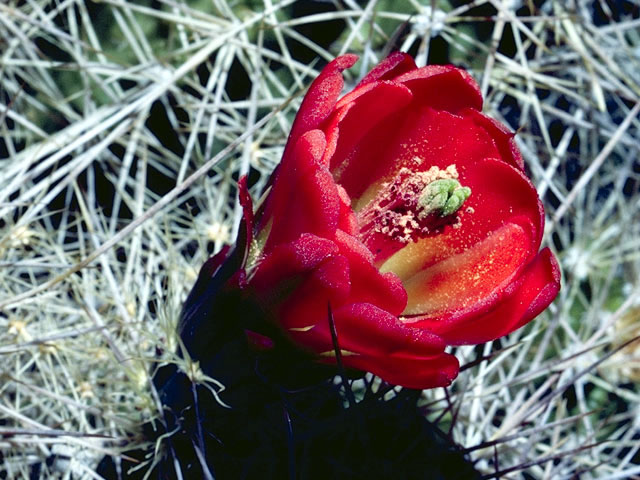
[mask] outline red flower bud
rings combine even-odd
[[[292,341],[326,361],[336,361],[327,315],[327,304],[331,305],[344,366],[372,372],[389,382],[414,389],[448,385],[458,374],[458,360],[443,351],[446,345],[474,344],[496,339],[529,322],[554,299],[560,287],[558,263],[547,248],[539,252],[545,214],[534,187],[524,173],[523,162],[509,129],[481,113],[482,99],[476,83],[467,73],[452,66],[417,67],[408,55],[396,52],[375,67],[353,90],[338,100],[343,86],[342,71],[357,62],[355,55],[344,55],[329,63],[311,86],[302,103],[267,198],[256,212],[248,211],[244,220],[251,222],[242,287],[263,306],[264,310]]]

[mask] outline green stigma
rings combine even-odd
[[[471,193],[470,187],[463,187],[458,180],[450,178],[436,180],[428,184],[422,191],[418,201],[418,207],[422,210],[419,215],[419,218],[423,218],[433,213],[438,213],[442,217],[451,215],[459,210]]]

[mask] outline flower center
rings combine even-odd
[[[405,244],[436,232],[444,225],[456,220],[455,214],[460,208],[471,193],[470,189],[461,185],[458,179],[458,173],[455,165],[450,165],[444,169],[435,166],[426,171],[413,171],[405,167],[400,169],[391,180],[382,184],[378,193],[358,214],[360,226],[360,236],[365,244],[369,244],[373,237],[381,236]]]

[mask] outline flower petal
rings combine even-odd
[[[377,375],[387,382],[394,385],[400,385],[406,388],[417,389],[425,389],[449,386],[459,373],[459,363],[455,356],[445,353],[429,357],[403,357],[391,356],[384,358],[363,356],[352,356],[344,357],[343,361],[346,366],[371,372]]]
[[[443,169],[453,164],[457,166],[459,172],[463,165],[469,165],[488,158],[501,158],[495,143],[486,130],[477,125],[473,119],[426,107],[417,107],[413,102],[396,114],[391,115],[368,133],[358,144],[352,147],[352,151],[336,179],[357,202],[355,206],[356,211],[363,207],[377,194],[383,183],[393,177],[401,168],[406,167],[412,170],[429,170],[433,165]]]
[[[518,281],[514,283],[513,291],[490,311],[480,316],[470,316],[466,321],[439,319],[429,319],[410,323],[415,328],[426,328],[442,336],[449,345],[476,344],[496,339],[507,334],[524,325],[543,311],[555,298],[560,288],[560,270],[554,255],[547,249],[543,249],[527,267]]]
[[[291,276],[309,271],[315,268],[329,257],[338,253],[338,247],[330,240],[307,233],[303,233],[300,237],[290,242],[279,244],[261,259],[258,267],[251,280],[251,285],[257,290],[271,290],[280,282]]]
[[[373,82],[349,94],[339,102],[340,104],[354,94],[359,94],[345,104],[333,114],[325,130],[328,140],[328,147],[325,152],[325,164],[329,164],[336,178],[340,177],[340,166],[348,158],[354,147],[368,132],[391,114],[400,110],[411,102],[412,95],[409,89],[402,85],[386,82]]]
[[[307,92],[299,109],[289,136],[289,143],[295,142],[301,135],[310,130],[316,129],[329,115],[333,109],[344,85],[342,71],[353,66],[358,59],[357,55],[347,54],[336,58],[327,65],[311,85]]]
[[[334,321],[339,344],[341,349],[362,354],[378,355],[382,358],[391,355],[410,357],[421,356],[431,356],[443,352],[445,345],[441,338],[425,329],[415,329],[400,322],[397,317],[374,305],[367,303],[357,303],[344,306],[334,311]]]
[[[416,67],[414,60],[411,56],[403,52],[393,52],[370,71],[360,82],[356,88],[357,88],[369,83],[381,80],[391,80],[407,72],[414,70]]]
[[[420,318],[441,318],[457,317],[481,311],[488,308],[500,300],[502,293],[519,273],[531,256],[531,227],[514,223],[507,223],[484,239],[458,254],[452,255],[414,274],[403,281],[408,295],[408,302],[404,315],[420,315]]]
[[[344,306],[333,312],[334,322],[343,363],[346,367],[369,371],[380,376],[388,382],[412,388],[426,388],[449,385],[458,373],[458,362],[454,357],[443,352],[445,344],[439,337],[425,330],[416,329],[403,325],[398,318],[371,304],[359,303]],[[335,355],[327,314],[323,316],[320,310],[314,310],[313,314],[316,319],[314,328],[296,328],[288,332],[295,342],[313,351],[318,352],[328,362],[335,362]]]
[[[496,225],[497,221],[507,222],[510,217],[525,216],[530,220],[534,228],[532,240],[535,250],[539,248],[544,230],[544,209],[534,186],[523,172],[504,162],[494,159],[488,159],[470,166],[460,171],[460,182],[471,188],[472,193],[465,204],[467,208],[473,209],[474,214],[466,214],[470,225],[462,227],[466,229],[471,226],[478,231],[486,231],[488,225]]]
[[[351,289],[350,268],[347,258],[341,255],[337,255],[327,259],[314,270],[311,282],[313,283],[312,287],[317,295],[319,290],[327,291],[327,300],[335,305],[346,301]]]
[[[524,170],[524,162],[514,140],[515,133],[501,123],[473,109],[467,109],[461,114],[467,115],[475,121],[475,123],[485,129],[494,140],[500,154],[500,158],[504,161],[521,170]]]
[[[395,78],[393,82],[402,83],[411,89],[416,99],[416,104],[422,106],[429,106],[435,109],[448,111],[455,114],[462,109],[471,108],[478,110],[482,109],[483,99],[478,85],[470,74],[451,65],[431,65],[413,70]]]
[[[287,169],[281,169],[272,189],[264,217],[272,222],[265,248],[267,253],[277,244],[292,241],[304,232],[328,238],[333,237],[338,221],[340,201],[336,184],[330,172],[321,162],[321,156],[325,146],[324,135],[320,130],[313,130],[302,135],[296,144],[291,156],[296,161],[288,165]]]
[[[373,265],[371,254],[363,244],[355,238],[337,230],[335,241],[340,250],[340,254],[345,256],[349,261],[351,285],[350,301],[354,303],[371,303],[389,312],[393,315],[398,315],[404,310],[407,300],[406,292],[400,279],[393,273],[382,273]]]
[[[338,229],[341,230],[350,235],[356,235],[358,231],[358,223],[357,218],[351,207],[351,200],[350,198],[342,186],[337,185],[338,193],[340,200],[340,210],[338,224]]]

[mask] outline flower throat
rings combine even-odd
[[[387,239],[404,244],[438,232],[444,225],[455,222],[457,218],[454,214],[459,210],[471,193],[470,188],[462,186],[459,181],[456,167],[453,163],[444,169],[435,166],[426,171],[413,171],[405,167],[401,168],[391,180],[382,184],[378,193],[358,214],[360,229],[360,238],[365,244],[369,244],[373,237],[382,236]]]

